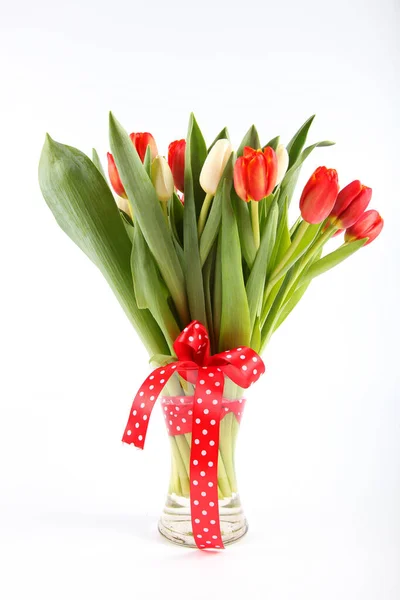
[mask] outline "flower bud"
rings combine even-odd
[[[180,139],[182,140],[177,140],[171,143],[168,148],[168,163],[171,169],[173,176],[175,186],[179,191],[184,192],[184,179],[185,159],[185,155],[186,143],[185,139]]]
[[[107,153],[108,165],[108,172],[111,184],[116,194],[123,198],[127,198],[126,192],[122,183],[116,166],[115,161],[111,153]]]
[[[368,239],[365,245],[367,245],[372,242],[380,233],[383,227],[384,223],[383,219],[376,210],[370,210],[363,213],[356,223],[347,229],[345,233],[345,241],[347,243],[365,238],[369,238]]]
[[[174,190],[174,182],[171,170],[165,158],[161,156],[157,156],[153,161],[151,167],[151,177],[158,199],[162,202],[166,202],[172,197]]]
[[[355,180],[342,189],[339,193],[333,208],[329,217],[329,221],[334,224],[343,229],[346,229],[352,226],[360,217],[366,209],[371,199],[372,193],[372,189],[361,184],[360,180]]]
[[[144,162],[145,157],[148,145],[150,147],[151,157],[152,161],[158,154],[158,150],[153,135],[147,132],[141,133],[131,133],[130,137],[135,147],[142,162]]]
[[[279,144],[276,149],[276,153],[278,165],[277,170],[277,176],[276,185],[278,185],[282,180],[288,168],[289,162],[289,156],[285,146],[283,144]]]
[[[335,203],[338,193],[339,188],[338,181],[338,176],[336,170],[327,168],[324,166],[317,168],[305,186],[300,199],[300,208],[303,219],[307,222],[312,224],[316,224],[320,223],[326,219],[330,213]]]
[[[270,194],[276,185],[278,164],[276,153],[271,147],[267,147],[262,150],[256,150],[249,147],[244,147],[243,156],[238,158],[235,164],[234,171],[234,185],[236,192],[241,199],[247,202],[251,200],[259,201]]]
[[[207,156],[200,174],[200,184],[203,190],[208,194],[215,195],[219,183],[226,165],[234,149],[228,139],[219,139],[214,145]]]
[[[117,197],[116,199],[116,203],[119,209],[129,216],[131,216],[131,212],[128,200],[125,198],[121,197]]]

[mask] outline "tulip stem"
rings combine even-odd
[[[207,218],[210,205],[214,195],[210,193],[207,193],[202,206],[199,218],[198,225],[198,237],[200,238],[202,233],[204,229]]]
[[[163,211],[167,224],[167,225],[169,224],[168,217],[168,213],[167,202],[163,201],[161,203]]]
[[[260,243],[260,236],[259,213],[259,209],[258,202],[251,200],[251,216],[252,222],[253,236],[256,248],[258,250]]]

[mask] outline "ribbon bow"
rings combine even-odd
[[[210,356],[210,346],[207,331],[201,323],[193,321],[180,333],[173,345],[178,361],[156,369],[151,374],[144,382],[135,397],[122,441],[143,449],[150,415],[156,400],[172,375],[176,372],[186,380],[195,385],[192,421],[192,442],[190,456],[190,493],[191,517],[194,539],[199,548],[223,548],[219,517],[217,472],[219,440],[219,426],[222,414],[222,403],[225,375],[241,388],[247,388],[259,379],[265,370],[264,363],[255,351],[247,347],[241,347]]]

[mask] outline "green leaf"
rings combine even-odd
[[[235,212],[243,257],[249,268],[251,269],[256,255],[257,249],[255,245],[251,222],[251,219],[248,204],[237,196],[237,195],[233,188],[231,195],[232,197],[232,204]]]
[[[119,211],[119,212],[129,238],[132,242],[133,238],[134,228],[133,224],[130,218],[124,211],[120,210]]]
[[[155,259],[161,274],[170,292],[181,320],[181,324],[187,323],[189,319],[185,286],[185,281],[181,266],[164,215],[153,186],[132,142],[126,132],[115,118],[110,113],[110,143],[119,173],[135,217],[151,252]]]
[[[288,302],[284,306],[277,320],[273,330],[275,332],[288,316],[299,302],[305,293],[310,283],[310,281],[305,284],[301,285],[291,296]]]
[[[212,302],[213,298],[212,296],[213,288],[213,277],[217,247],[217,242],[215,242],[205,262],[203,269],[204,292],[205,296],[205,302],[207,321],[209,325],[209,331],[211,350],[212,354],[216,352],[216,346],[214,337],[213,318]]]
[[[255,352],[260,353],[261,345],[261,332],[260,319],[261,318],[257,317],[254,324],[252,335],[251,339],[250,346]]]
[[[289,168],[295,163],[299,156],[307,138],[308,132],[315,117],[313,114],[301,127],[290,141],[287,146],[287,150],[289,155]]]
[[[222,212],[222,204],[223,184],[225,179],[232,180],[233,174],[233,153],[226,165],[220,181],[217,188],[216,194],[213,200],[209,215],[206,222],[200,241],[200,253],[202,267],[217,237],[221,222]]]
[[[244,147],[248,146],[255,149],[259,149],[261,146],[259,136],[255,125],[252,125],[246,133],[238,149],[237,154],[238,157],[242,156],[243,154]]]
[[[225,180],[223,186],[222,220],[221,235],[222,293],[221,328],[220,334],[219,345],[220,352],[241,345],[248,346],[250,342],[250,318],[242,267],[242,260],[239,236],[234,212],[231,203],[229,182]]]
[[[316,277],[324,273],[330,269],[336,266],[349,257],[362,247],[368,239],[364,238],[364,239],[355,241],[344,245],[315,262],[301,278],[299,284],[302,286]]]
[[[267,223],[262,235],[260,246],[258,251],[246,286],[246,290],[248,301],[250,317],[250,327],[253,329],[256,318],[260,313],[263,298],[263,294],[268,267],[271,256],[275,243],[277,225],[279,210],[275,200],[270,209],[268,215]]]
[[[189,125],[186,143],[185,162],[185,179],[184,183],[185,195],[185,200],[183,220],[184,238],[184,253],[185,275],[189,306],[191,319],[199,321],[207,327],[202,271],[200,258],[197,227],[197,217],[194,192],[194,183],[195,173],[192,168],[194,164],[197,173],[198,164],[197,150],[202,146],[204,141],[193,114],[192,114],[189,121]]]
[[[173,350],[173,343],[180,331],[168,304],[168,298],[169,294],[167,289],[159,274],[152,255],[147,245],[139,226],[137,225],[134,229],[133,241],[131,259],[131,267],[136,300],[138,307],[143,309],[148,308],[157,322],[163,332],[171,351]]]
[[[215,144],[215,143],[221,139],[230,139],[229,137],[229,133],[227,127],[224,127],[219,133],[214,140],[208,149],[208,153],[209,153]]]
[[[205,192],[200,185],[200,174],[207,155],[207,149],[205,141],[201,131],[195,118],[192,112],[190,117],[189,130],[191,136],[190,143],[191,148],[190,152],[191,156],[191,172],[196,215],[196,219],[198,219],[205,196]],[[186,186],[185,188],[185,209],[186,207]],[[190,139],[187,138],[187,144]],[[185,159],[186,160],[187,153],[186,152]]]
[[[184,208],[182,203],[179,199],[175,192],[169,202],[169,214],[171,229],[176,239],[182,247],[183,245],[183,220]]]
[[[95,148],[92,148],[92,161],[101,174],[108,184],[101,162],[97,152]]]
[[[57,143],[47,136],[42,152],[39,167],[39,181],[43,196],[61,228],[82,250],[100,270],[108,282],[128,317],[133,324],[147,349],[151,353],[168,353],[168,347],[159,327],[149,311],[142,311],[138,309],[134,296],[130,264],[131,244],[113,197],[103,177],[90,159],[77,149]]]
[[[279,144],[280,138],[280,136],[276,136],[267,143],[263,148],[264,150],[266,147],[270,147],[276,150]]]
[[[282,276],[301,258],[310,247],[313,242],[319,233],[322,227],[322,223],[316,224],[306,224],[304,221],[303,224],[307,225],[306,230],[297,247],[283,268],[279,270]],[[291,239],[291,244],[294,243]]]
[[[215,262],[214,278],[213,301],[213,321],[214,339],[215,349],[219,347],[220,332],[221,326],[222,304],[222,236],[220,231],[217,242],[217,248]]]

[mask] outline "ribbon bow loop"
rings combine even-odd
[[[192,437],[193,441],[190,454],[190,494],[192,526],[195,543],[200,548],[224,548],[220,528],[218,501],[218,479],[217,474],[219,439],[219,425],[221,421],[224,375],[241,388],[247,388],[259,379],[265,370],[264,363],[255,351],[247,347],[241,347],[210,356],[210,343],[206,328],[197,321],[192,321],[181,333],[174,342],[174,350],[177,357],[177,361],[158,368],[147,377],[135,397],[122,441],[143,449],[150,415],[156,400],[169,380],[176,372],[184,379],[195,385],[193,401]],[[201,490],[200,481],[207,475],[207,489]],[[201,521],[207,515],[207,527],[202,529]],[[204,532],[210,533],[209,540],[204,540]]]

